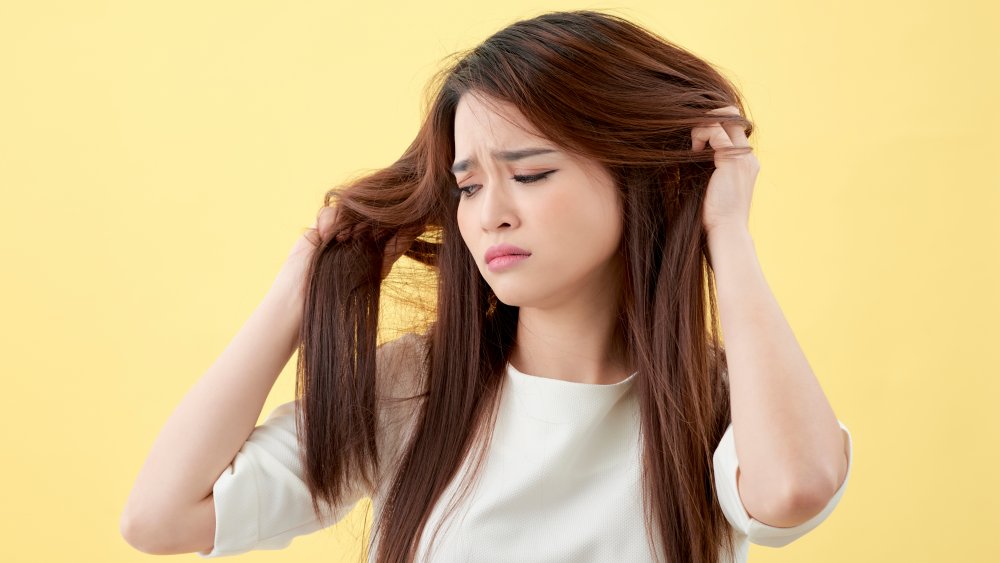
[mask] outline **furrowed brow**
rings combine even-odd
[[[510,162],[536,155],[559,152],[553,149],[542,147],[531,147],[529,148],[506,151],[494,151],[492,154],[494,158],[498,158]],[[452,173],[456,174],[467,171],[471,167],[479,165],[475,159],[469,158],[455,162],[451,169]]]

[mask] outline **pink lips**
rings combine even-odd
[[[532,254],[528,251],[510,244],[501,244],[490,247],[485,254],[485,261],[491,270],[498,270],[522,261]]]

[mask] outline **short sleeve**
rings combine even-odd
[[[311,494],[305,483],[296,431],[295,400],[276,407],[261,425],[256,426],[231,463],[212,486],[217,521],[212,551],[197,552],[202,558],[234,555],[253,550],[276,550],[286,548],[294,537],[315,532],[323,527],[313,511]],[[331,522],[339,522],[368,492],[357,483],[341,505],[333,508]],[[321,508],[330,508],[321,501]]]
[[[770,526],[752,518],[747,511],[738,493],[737,482],[737,473],[738,463],[733,432],[733,427],[731,423],[718,444],[713,458],[715,479],[718,498],[725,516],[737,533],[747,536],[751,543],[772,547],[780,547],[788,544],[815,528],[830,515],[842,497],[849,480],[853,458],[851,435],[846,426],[837,420],[847,439],[848,468],[844,481],[822,511],[806,521],[796,526],[785,528]]]

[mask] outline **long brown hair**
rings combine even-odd
[[[745,117],[706,116],[707,111],[733,105],[746,115],[736,88],[708,62],[619,16],[585,10],[547,13],[512,24],[458,56],[432,79],[427,91],[426,116],[415,139],[395,163],[330,190],[323,203],[339,207],[335,232],[352,232],[348,240],[327,239],[316,251],[308,279],[296,391],[301,398],[305,472],[318,516],[320,501],[337,504],[353,478],[385,493],[375,536],[378,562],[411,562],[432,509],[469,454],[486,451],[516,330],[519,309],[497,300],[461,237],[456,220],[457,184],[450,170],[454,156],[454,117],[459,98],[466,93],[513,104],[534,127],[562,149],[601,163],[612,174],[621,197],[624,224],[620,248],[625,264],[618,329],[630,364],[637,372],[634,388],[641,409],[642,475],[647,537],[653,547],[657,535],[669,562],[717,563],[721,549],[733,552],[732,537],[715,492],[712,454],[730,420],[728,376],[720,337],[714,283],[700,205],[713,167],[713,149],[691,151],[691,128],[723,120],[739,122],[749,137],[753,124]],[[411,288],[421,278],[437,299],[407,340],[420,342],[404,365],[415,377],[412,396],[390,398],[413,418],[412,434],[397,437],[398,455],[386,455],[378,432],[396,432],[380,414],[389,402],[376,373],[390,371],[379,360],[380,299],[386,290]],[[416,261],[410,277],[381,279],[382,260],[389,240],[404,233],[417,237],[404,255]]]

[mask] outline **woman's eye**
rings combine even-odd
[[[549,171],[535,175],[514,175],[513,179],[521,183],[531,183],[539,181],[545,178],[553,172],[555,171]]]
[[[520,183],[532,183],[540,181],[544,179],[556,170],[551,170],[546,172],[535,175],[515,175],[511,178]],[[468,186],[456,188],[457,191],[461,193],[463,197],[468,198],[475,194],[469,191],[482,186],[478,184],[474,184]]]
[[[479,186],[477,185],[470,185],[470,186],[455,188],[463,197],[471,197],[472,194],[468,191],[474,188]]]

